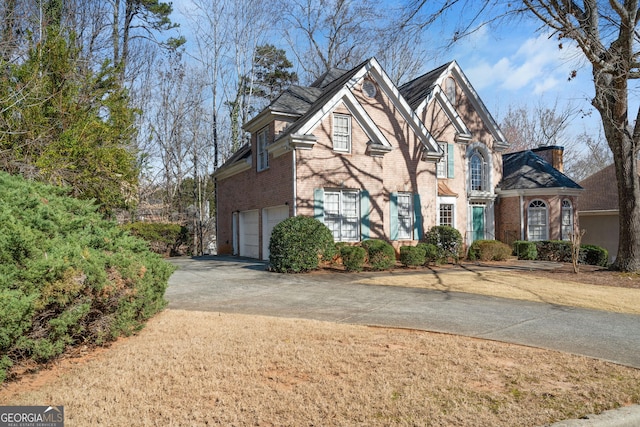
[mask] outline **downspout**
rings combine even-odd
[[[524,228],[524,206],[523,201],[524,203],[523,195],[521,194],[519,195],[520,203],[520,223],[521,233],[520,240],[524,240],[525,239],[524,234],[525,233]]]
[[[295,147],[292,151],[292,161],[293,187],[293,194],[292,209],[292,213],[294,217],[297,215],[297,180],[296,157],[296,152]]]

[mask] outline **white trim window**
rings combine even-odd
[[[528,207],[528,239],[531,241],[539,241],[548,240],[548,221],[547,206],[545,202],[541,200],[533,200]]]
[[[570,240],[574,232],[573,211],[573,207],[571,201],[567,199],[563,199],[561,203],[561,236],[562,240]]]
[[[478,149],[474,149],[469,159],[470,185],[471,191],[487,191],[488,189],[486,171],[486,162],[484,157],[482,153]]]
[[[443,179],[448,178],[448,143],[438,142],[439,146],[444,153],[444,154],[436,164],[437,168],[437,172],[436,176]]]
[[[260,171],[267,169],[269,166],[269,161],[267,148],[268,138],[268,128],[265,128],[258,133],[257,138],[257,170]]]
[[[351,152],[351,116],[340,114],[333,114],[333,148],[335,151],[346,152]]]
[[[438,222],[440,226],[449,226],[454,227],[454,205],[450,203],[441,203],[439,206],[439,218]]]
[[[413,237],[413,194],[409,193],[398,193],[397,200],[398,240],[411,240]]]
[[[324,192],[324,223],[332,232],[335,242],[348,241],[359,241],[360,232],[359,197],[359,192],[355,190],[328,190]]]

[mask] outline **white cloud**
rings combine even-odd
[[[516,51],[510,54],[494,42],[477,51],[471,60],[472,66],[464,70],[478,90],[484,88],[504,91],[531,93],[539,95],[557,88],[569,75],[572,68],[572,61],[567,58],[567,51],[574,50],[565,46],[564,49],[559,49],[557,41],[543,34],[538,36],[524,39]]]

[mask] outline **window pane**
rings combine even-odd
[[[324,205],[324,221],[327,226],[332,232],[335,241],[355,241],[359,240],[359,223],[360,221],[358,209],[359,193],[356,191],[329,191],[325,192]]]
[[[471,190],[476,191],[480,191],[484,190],[484,162],[482,156],[477,152],[472,155],[470,160],[471,178]]]
[[[412,195],[408,194],[398,194],[397,198],[398,226],[398,239],[412,239]]]
[[[350,117],[341,115],[334,115],[333,140],[333,145],[335,150],[348,151],[350,150]]]
[[[439,225],[444,226],[453,226],[453,204],[441,204],[439,209],[440,215]]]

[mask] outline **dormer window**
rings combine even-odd
[[[456,85],[455,81],[452,77],[448,77],[445,81],[445,94],[450,103],[455,106],[456,102]]]
[[[333,148],[335,151],[346,152],[351,152],[351,116],[340,114],[334,114],[333,119]]]
[[[268,140],[268,127],[258,132],[257,139],[257,170],[260,171],[267,169],[269,166],[267,146]]]

